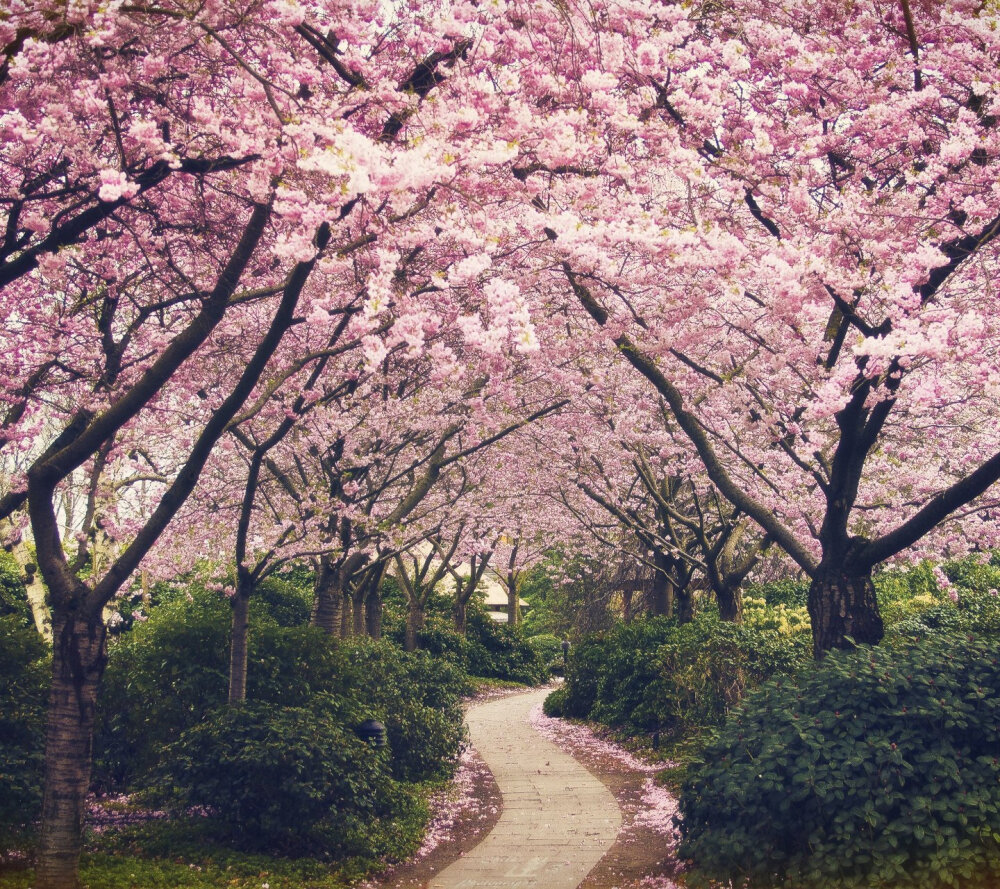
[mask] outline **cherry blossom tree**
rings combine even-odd
[[[203,6],[15,3],[0,22],[0,127],[4,135],[0,177],[5,226],[0,252],[0,293],[5,317],[3,447],[7,467],[19,467],[0,502],[0,519],[27,507],[40,570],[51,595],[55,641],[38,886],[75,887],[95,697],[107,655],[102,608],[132,575],[193,489],[215,445],[253,391],[289,327],[326,310],[322,287],[308,289],[315,271],[331,286],[351,260],[389,230],[392,218],[427,200],[438,168],[424,150],[393,165],[393,145],[467,43],[423,37],[429,18],[416,13],[408,25],[378,9],[260,2]],[[157,488],[153,509],[102,573],[85,578],[62,549],[54,504],[64,480],[144,425],[154,427],[193,403],[197,419],[178,436],[174,472]],[[241,371],[218,373],[232,342],[255,342]]]
[[[816,651],[880,639],[883,631],[870,577],[873,567],[908,550],[960,512],[975,510],[1000,473],[995,417],[997,192],[996,11],[973,2],[900,3],[801,3],[692,5],[615,3],[596,14],[569,3],[556,13],[524,8],[524,28],[492,37],[519,88],[510,115],[532,111],[533,127],[524,126],[511,173],[523,186],[526,240],[550,241],[547,268],[555,272],[536,298],[551,307],[559,275],[595,328],[658,391],[719,492],[754,522],[812,578],[809,602]],[[988,543],[993,523],[974,520],[962,528]]]

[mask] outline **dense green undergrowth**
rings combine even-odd
[[[196,578],[155,590],[153,603],[124,602],[111,645],[95,731],[93,785],[98,794],[82,866],[82,884],[108,889],[116,887],[287,886],[333,889],[415,851],[424,835],[428,795],[452,775],[463,738],[461,701],[482,683],[538,683],[549,676],[543,652],[518,630],[499,626],[473,607],[466,637],[451,630],[442,606],[431,618],[419,651],[407,653],[393,639],[399,616],[388,602],[386,638],[336,640],[308,625],[310,587],[286,578],[267,582],[252,601],[246,703],[227,704],[230,612],[229,602]],[[0,858],[0,889],[31,885],[32,823],[41,800],[42,729],[50,658],[18,596],[16,575],[9,596],[0,596],[0,668],[15,680],[0,689],[0,835],[4,849],[25,853]],[[386,726],[386,747],[374,748],[358,736],[358,725],[371,718]]]
[[[685,625],[661,618],[638,621],[581,639],[571,651],[566,683],[546,700],[547,713],[599,721],[644,744],[656,736],[679,764],[660,777],[678,792],[683,817],[681,854],[693,865],[685,878],[690,886],[722,885],[760,889],[988,889],[1000,884],[1000,672],[996,661],[1000,631],[1000,563],[969,559],[941,566],[951,585],[941,586],[940,573],[927,563],[909,570],[887,570],[876,576],[876,590],[887,631],[880,647],[830,655],[820,665],[812,660],[805,583],[788,581],[749,588],[743,625],[722,624],[710,606]]]

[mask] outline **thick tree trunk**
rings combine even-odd
[[[330,635],[338,638],[341,634],[341,614],[343,606],[343,596],[338,581],[338,572],[324,558],[314,580],[314,599],[310,621],[311,625],[320,628]]]
[[[88,619],[56,613],[53,619],[54,644],[52,685],[50,694],[46,734],[45,770],[42,829],[35,882],[36,889],[76,889],[86,795],[90,784],[95,707],[100,680],[107,662],[106,629],[100,617]]]
[[[356,636],[365,636],[367,631],[366,618],[367,587],[362,583],[352,592],[352,608],[353,618],[352,633]]]
[[[724,585],[715,590],[719,609],[720,619],[728,622],[743,623],[743,612],[742,591],[739,586],[734,588],[728,585]]]
[[[822,563],[812,581],[808,596],[808,606],[812,627],[815,657],[820,658],[832,648],[852,648],[856,644],[877,644],[884,636],[884,626],[879,611],[870,571],[849,571],[842,564],[835,567]]]
[[[417,650],[418,646],[418,636],[420,631],[424,625],[424,607],[422,603],[412,600],[410,600],[408,609],[405,636],[405,642],[404,647],[407,652],[412,652]]]
[[[694,616],[694,598],[693,591],[690,584],[674,589],[674,609],[679,624],[684,624],[693,620]]]
[[[233,614],[232,619],[230,653],[230,665],[228,703],[233,704],[245,701],[246,695],[249,630],[249,609],[252,589],[240,584],[232,601]]]
[[[657,557],[657,570],[653,576],[653,581],[647,604],[648,612],[654,616],[672,616],[674,608],[675,584],[665,569],[660,569],[659,561]]]
[[[517,583],[508,581],[507,586],[507,607],[508,625],[514,626],[520,623],[520,619],[519,592]]]
[[[633,611],[633,607],[634,589],[630,588],[622,589],[622,601],[623,619],[626,624],[631,623],[634,616]]]
[[[365,619],[367,635],[371,638],[376,640],[381,639],[382,627],[383,602],[380,588],[376,587],[368,596],[365,601]]]
[[[467,627],[467,604],[460,596],[456,600],[453,613],[455,630],[461,635],[465,635]]]
[[[353,620],[353,603],[351,597],[347,593],[342,591],[339,595],[341,603],[341,615],[340,638],[346,639],[351,637],[354,623]]]

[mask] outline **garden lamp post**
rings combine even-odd
[[[358,726],[356,732],[360,738],[368,743],[375,748],[382,748],[386,746],[386,728],[384,724],[377,720],[373,719],[368,719]]]

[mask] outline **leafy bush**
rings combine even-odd
[[[1000,665],[991,643],[939,633],[907,648],[882,648],[830,653],[820,665],[796,677],[770,681],[738,708],[690,768],[680,793],[682,856],[693,859],[705,878],[733,881],[733,886],[859,889],[928,889],[995,885],[1000,876],[1000,836],[996,831],[1000,808]]]
[[[539,684],[548,678],[547,665],[536,649],[529,643],[520,628],[495,621],[483,610],[473,610],[468,614],[466,639],[468,644],[467,667],[470,675],[508,680],[529,685]]]
[[[0,702],[0,843],[5,835],[35,820],[40,811],[44,747],[44,727],[48,687],[50,679],[50,656],[48,648],[31,623],[30,615],[8,613],[0,616]]]
[[[809,580],[782,579],[765,583],[751,583],[747,585],[745,596],[763,598],[769,606],[783,605],[793,607],[805,606],[807,602],[809,586]]]
[[[471,690],[467,677],[455,664],[421,651],[407,653],[388,642],[357,638],[345,643],[352,692],[363,705],[365,715],[379,719],[385,724],[392,754],[391,765],[393,773],[399,780],[418,781],[445,777],[452,772],[462,738],[461,696]]]
[[[186,730],[166,749],[159,784],[182,807],[203,806],[232,830],[232,837],[242,848],[277,850],[288,853],[323,852],[338,856],[404,854],[413,846],[413,837],[400,837],[394,824],[409,819],[417,802],[390,774],[387,752],[370,747],[344,725],[337,710],[320,696],[310,708],[282,707],[256,702],[215,710],[201,723]]]
[[[562,639],[552,634],[539,634],[526,637],[527,641],[538,654],[541,659],[548,667],[551,673],[556,666],[561,669],[563,664]]]
[[[566,711],[566,700],[568,693],[568,687],[564,684],[551,692],[545,699],[543,703],[543,711],[547,716],[561,718],[569,715]]]
[[[673,620],[661,617],[654,617],[617,626],[604,636],[604,655],[598,672],[596,694],[589,716],[597,721],[642,732],[654,730],[661,723],[666,704],[662,680],[662,667],[658,653],[664,643],[676,636],[679,628]]]
[[[794,671],[808,656],[808,637],[799,625],[788,622],[793,610],[782,607],[756,622],[752,610],[745,626],[720,621],[713,611],[706,610],[689,623],[679,624],[668,618],[649,618],[619,625],[605,633],[587,637],[571,649],[565,689],[549,706],[570,717],[590,718],[640,734],[659,728],[677,736],[701,727],[719,724],[746,692],[774,674]]]
[[[130,787],[148,775],[162,756],[162,749],[226,701],[228,692],[230,605],[215,593],[194,589],[191,601],[183,598],[155,607],[150,618],[113,642],[99,703],[95,740],[95,784],[103,789]],[[304,706],[315,692],[342,693],[346,684],[344,659],[331,639],[316,628],[277,626],[266,609],[268,603],[260,603],[252,619],[248,657],[248,698],[288,706]]]
[[[719,621],[710,612],[687,624],[676,627],[671,638],[658,650],[660,673],[657,689],[662,702],[658,717],[667,734],[678,737],[706,727],[719,725],[746,694],[773,676],[793,673],[810,660],[811,638],[807,631],[785,631],[748,622],[742,625]]]

